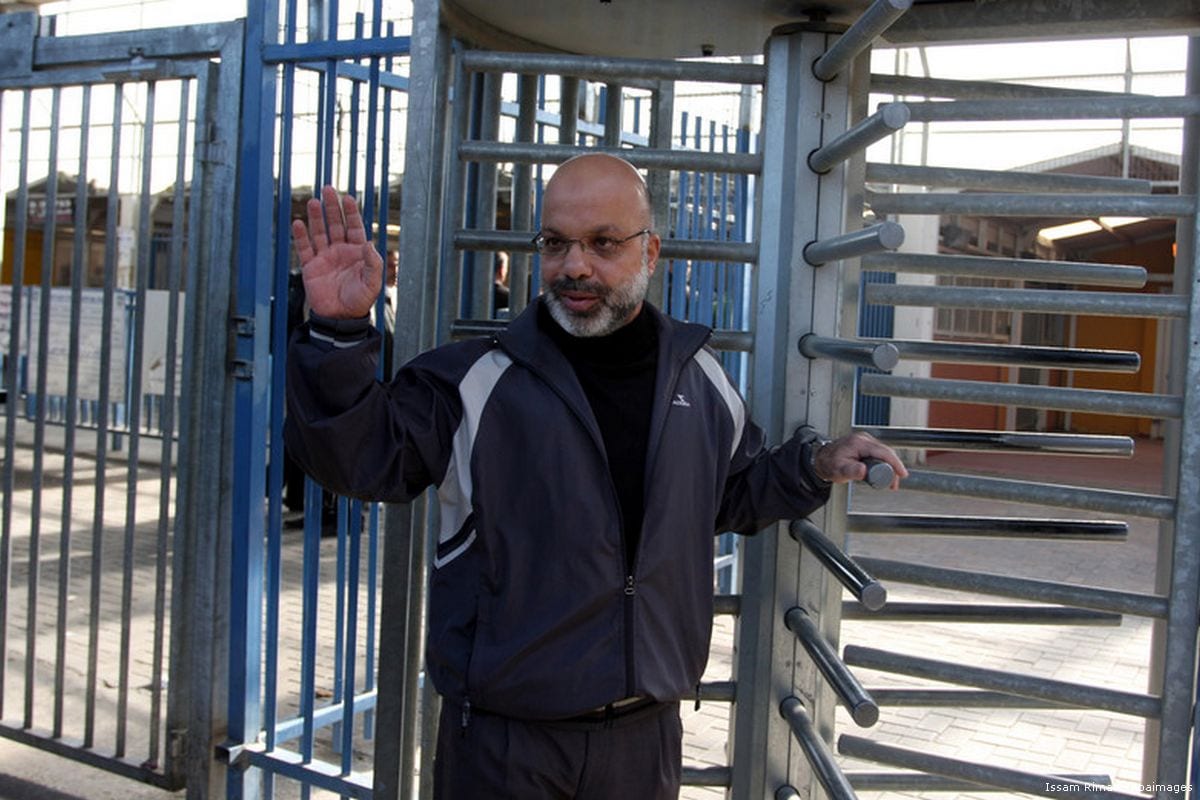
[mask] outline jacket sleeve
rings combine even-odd
[[[727,479],[717,521],[716,533],[732,531],[746,535],[754,533],[779,520],[801,518],[825,504],[829,497],[831,484],[812,474],[809,449],[814,444],[799,433],[778,447],[765,448],[763,431],[751,421],[747,421]]]
[[[436,370],[427,354],[402,367],[387,386],[376,380],[376,369],[382,337],[365,321],[336,321],[317,318],[297,329],[289,343],[287,374],[287,414],[284,428],[286,448],[304,471],[322,485],[336,493],[367,500],[406,502],[442,478],[449,460],[454,432],[462,415],[457,385]]]

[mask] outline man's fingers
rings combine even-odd
[[[328,229],[328,241],[332,244],[337,244],[346,241],[346,228],[339,199],[338,192],[331,186],[324,186],[322,193],[326,222]]]
[[[314,251],[318,253],[326,249],[329,243],[321,203],[317,199],[313,198],[306,203],[306,209],[308,220],[308,234],[311,238],[311,243]]]
[[[342,199],[342,211],[345,222],[345,233],[346,241],[356,244],[366,243],[365,226],[354,197],[346,194]]]
[[[310,261],[315,255],[312,244],[309,237],[308,230],[305,225],[301,220],[294,220],[292,223],[292,236],[297,256],[302,266]]]

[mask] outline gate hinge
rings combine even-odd
[[[254,376],[254,367],[252,362],[244,359],[235,359],[230,363],[229,370],[230,374],[236,379],[241,380],[252,380]]]
[[[249,338],[255,336],[255,318],[250,315],[234,315],[231,319],[231,324],[233,328],[235,335]]]

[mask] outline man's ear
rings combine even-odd
[[[656,233],[650,233],[648,237],[646,254],[647,256],[647,265],[650,275],[653,276],[655,272],[657,261],[661,246],[661,239]]]

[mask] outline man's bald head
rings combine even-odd
[[[593,195],[607,194],[616,201],[628,204],[640,214],[638,224],[642,227],[653,228],[653,217],[649,192],[644,179],[634,166],[622,158],[605,153],[587,153],[573,157],[559,165],[547,183],[544,195],[545,206],[552,206],[572,191],[584,187]]]

